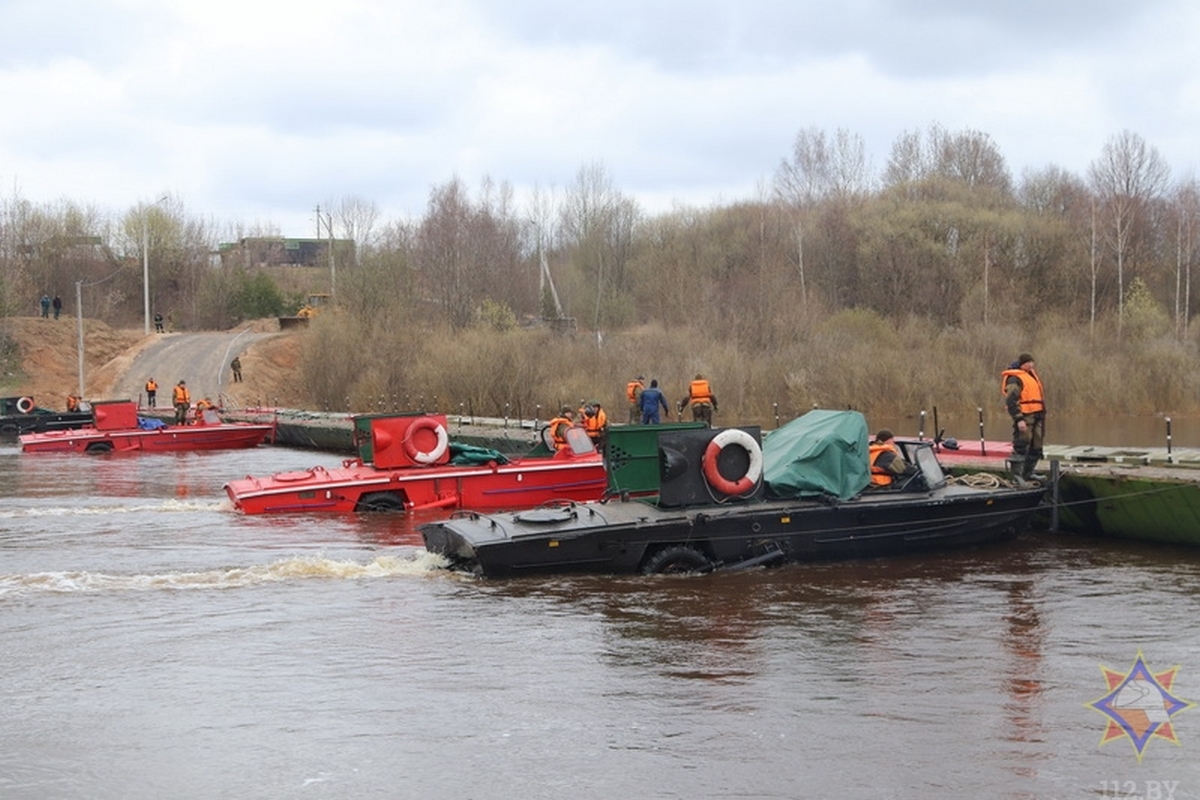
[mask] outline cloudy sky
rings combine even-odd
[[[874,169],[881,170],[897,135],[938,124],[949,131],[976,130],[991,136],[1014,174],[1055,165],[1082,175],[1109,138],[1128,128],[1160,151],[1177,179],[1196,175],[1200,137],[1200,4],[1192,0],[722,0],[556,0],[288,0],[0,0],[0,194],[48,204],[65,198],[116,213],[170,193],[194,216],[273,227],[289,237],[314,235],[313,207],[352,196],[374,202],[387,218],[423,214],[430,188],[458,177],[474,190],[485,176],[510,183],[520,196],[534,187],[561,193],[583,167],[601,163],[618,189],[655,213],[678,203],[701,206],[752,198],[772,175],[800,129],[846,130],[864,137]]]

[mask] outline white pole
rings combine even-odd
[[[82,281],[76,281],[76,297],[78,340],[78,364],[79,396],[81,400],[84,398],[84,345],[83,322],[81,298],[81,291]]]
[[[142,243],[143,257],[143,282],[144,304],[144,334],[149,336],[150,330],[150,307],[149,284],[148,255],[148,229],[145,217],[143,220],[143,239]]]
[[[332,216],[329,212],[326,219],[329,236],[329,253],[331,280],[331,301],[336,301],[336,272],[334,250],[334,237],[332,225]]]

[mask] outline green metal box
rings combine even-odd
[[[609,491],[614,494],[628,493],[632,496],[658,494],[661,481],[658,437],[660,433],[701,429],[707,426],[701,422],[680,422],[655,425],[626,425],[612,426],[608,429],[605,453]]]

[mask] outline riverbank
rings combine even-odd
[[[277,319],[248,322],[230,332],[266,333],[242,355],[244,382],[220,387],[221,401],[228,408],[270,406],[319,412],[362,413],[434,410],[450,415],[506,417],[517,420],[548,419],[558,404],[598,398],[616,421],[625,418],[624,383],[628,378],[617,365],[661,360],[677,346],[656,340],[652,346],[636,332],[586,352],[580,339],[555,338],[543,347],[535,346],[539,334],[512,332],[479,339],[474,332],[444,338],[437,353],[414,350],[402,359],[393,356],[384,369],[405,369],[407,377],[397,384],[371,366],[358,367],[335,385],[342,387],[329,403],[314,400],[328,380],[313,377],[313,372],[341,370],[349,363],[357,364],[366,345],[344,342],[336,353],[328,350],[328,330],[318,323],[313,329],[279,332]],[[716,425],[753,424],[769,430],[816,405],[826,408],[853,407],[866,413],[871,429],[888,427],[905,436],[940,432],[960,439],[1007,439],[1011,428],[1001,406],[998,388],[990,379],[969,396],[947,395],[931,382],[959,373],[976,375],[978,368],[937,358],[934,373],[914,372],[905,386],[920,386],[931,397],[904,408],[898,377],[879,378],[888,407],[880,406],[880,392],[865,392],[857,402],[833,402],[823,395],[804,394],[802,403],[790,385],[810,372],[779,364],[784,386],[773,390],[768,374],[729,356],[726,345],[714,345],[708,358],[728,360],[728,366],[713,372],[721,403]],[[1082,382],[1048,350],[1044,370],[1052,375],[1047,384],[1053,399],[1047,442],[1075,446],[1200,447],[1200,407],[1181,405],[1168,414],[1093,402],[1084,412],[1061,410],[1069,399],[1103,390],[1108,363],[1097,366],[1096,386]],[[33,396],[39,406],[64,411],[66,395],[78,387],[78,329],[74,318],[11,317],[0,320],[0,342],[10,342],[0,382],[0,396]],[[157,339],[138,330],[113,329],[99,321],[85,319],[85,393],[93,399],[125,399],[111,394],[118,385],[134,400],[145,377],[136,356]],[[157,374],[162,404],[175,381],[188,375],[190,387],[198,376],[182,361]],[[824,373],[857,372],[863,354],[851,349],[841,358],[828,361]],[[589,390],[566,388],[584,379],[567,377],[580,370],[583,363],[592,371]],[[365,376],[378,383],[369,394],[354,387]],[[551,359],[550,376],[537,377]],[[843,375],[841,395],[852,391]],[[396,352],[378,343],[372,351]],[[420,388],[386,391],[388,385]],[[766,409],[762,414],[743,413],[743,409]],[[694,362],[679,349],[682,364]]]

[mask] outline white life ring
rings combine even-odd
[[[738,496],[748,494],[755,488],[762,473],[763,459],[761,448],[752,436],[745,431],[737,428],[727,428],[718,433],[708,444],[702,462],[702,471],[706,480],[712,488],[728,496]],[[742,447],[749,455],[749,462],[745,474],[735,482],[722,476],[718,468],[718,458],[722,449],[728,445],[736,445]]]
[[[33,398],[28,396],[24,396],[17,399],[16,408],[19,413],[28,414],[33,412],[35,407],[34,405]]]
[[[421,417],[413,422],[407,429],[403,443],[406,452],[413,461],[422,464],[429,464],[436,463],[446,453],[449,443],[447,430],[439,421],[431,417]],[[431,451],[418,451],[415,437],[417,433],[425,430],[433,431],[437,437],[437,443]]]

